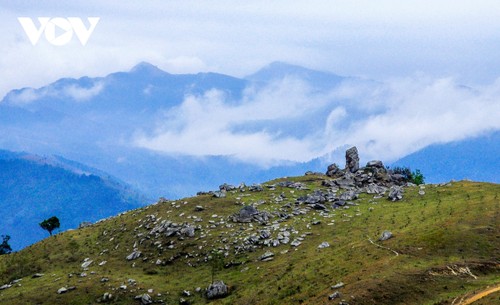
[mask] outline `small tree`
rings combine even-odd
[[[419,169],[417,169],[413,172],[412,173],[412,179],[411,179],[413,183],[418,185],[426,183],[425,182],[425,178],[422,173],[421,173]]]
[[[41,228],[49,232],[50,236],[52,236],[52,231],[60,227],[60,223],[58,218],[55,216],[52,217],[43,221],[39,224]]]
[[[214,283],[216,273],[222,269],[224,265],[224,256],[221,252],[214,250],[213,250],[211,254],[210,262],[211,266],[211,275],[212,283]]]
[[[8,254],[12,252],[12,248],[11,247],[8,243],[9,239],[10,241],[10,236],[8,235],[3,235],[1,236],[3,240],[3,241],[0,245],[0,255]]]
[[[418,168],[414,171],[410,171],[412,170],[408,167],[395,167],[391,169],[388,166],[387,168],[390,169],[394,174],[398,174],[402,175],[404,180],[418,185],[426,183],[425,182],[425,178]]]

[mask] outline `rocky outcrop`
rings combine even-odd
[[[348,171],[352,173],[355,173],[359,168],[359,157],[357,148],[355,147],[356,146],[352,147],[347,150],[345,155],[346,159],[346,171]]]

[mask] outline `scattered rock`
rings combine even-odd
[[[62,288],[58,289],[57,293],[60,294],[67,293],[69,290],[65,287],[60,287]]]
[[[218,198],[225,198],[226,196],[226,192],[224,191],[217,191],[213,192],[213,197]]]
[[[9,284],[5,284],[5,285],[0,286],[0,290],[2,290],[7,289],[12,287],[13,286]]]
[[[340,292],[336,291],[335,292],[330,295],[329,295],[328,299],[331,300],[333,300],[341,297],[341,296]]]
[[[108,292],[106,292],[106,294],[105,292],[101,298],[102,303],[103,302],[107,302],[112,300],[112,294]]]
[[[81,265],[82,268],[84,269],[89,267],[93,262],[93,260],[91,260],[88,258],[87,257]]]
[[[223,281],[215,281],[207,288],[206,292],[206,296],[209,300],[210,299],[222,298],[228,295],[229,290],[227,285],[225,285]]]
[[[268,251],[264,253],[260,258],[261,261],[269,261],[274,259],[274,253],[270,251]]]
[[[32,278],[39,278],[44,276],[44,274],[40,273],[36,273],[32,275]]]
[[[140,300],[141,304],[142,305],[148,305],[153,303],[153,301],[150,295],[148,294],[143,294],[135,297],[136,300]]]
[[[317,247],[320,249],[326,248],[331,246],[330,245],[328,242],[323,242]]]
[[[387,231],[384,231],[379,239],[379,241],[384,241],[389,239],[393,237],[393,234],[389,231],[385,230]]]
[[[249,185],[248,190],[254,192],[258,192],[263,191],[263,187],[259,184],[254,184],[250,186]]]
[[[332,289],[339,289],[345,286],[346,285],[342,282],[340,282],[335,285],[331,286]]]
[[[179,305],[190,305],[191,303],[187,300],[183,298],[180,298],[179,301]]]
[[[130,260],[134,260],[140,257],[142,253],[140,251],[136,250],[133,251],[133,252],[126,257],[126,259],[130,261]]]
[[[225,183],[224,184],[219,186],[220,191],[224,191],[226,192],[234,190],[238,189],[237,188],[236,186]]]
[[[84,221],[85,222],[81,222],[78,227],[78,229],[82,229],[83,228],[92,226],[92,222]]]

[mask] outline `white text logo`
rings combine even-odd
[[[81,18],[73,17],[64,18],[60,17],[51,18],[47,17],[38,17],[39,26],[37,27],[31,18],[27,17],[19,17],[18,20],[23,28],[33,46],[37,44],[42,34],[45,33],[46,40],[53,45],[58,46],[63,46],[70,42],[74,32],[82,45],[85,46],[100,19],[97,17],[91,17],[87,18],[90,27],[87,28]]]

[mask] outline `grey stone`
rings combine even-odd
[[[388,199],[392,201],[397,201],[402,199],[403,197],[403,188],[400,186],[395,185],[391,186],[389,190]]]
[[[105,293],[104,293],[101,299],[104,303],[105,302],[111,301],[112,297],[112,294],[107,292]]]
[[[263,187],[259,184],[254,184],[248,187],[249,191],[258,192],[263,191]]]
[[[86,259],[81,265],[82,268],[84,269],[89,267],[93,262],[93,260]]]
[[[352,147],[347,150],[345,155],[346,159],[346,170],[347,170],[352,173],[356,172],[359,168],[359,157],[357,148],[355,147],[356,146]]]
[[[5,284],[5,285],[0,286],[0,290],[4,290],[12,287],[13,286],[9,284]]]
[[[224,184],[219,186],[220,191],[227,191],[225,192],[235,190],[238,188],[236,186],[225,183]]]
[[[228,286],[222,281],[215,281],[207,288],[206,293],[206,297],[209,299],[213,299],[226,297],[228,295],[229,289],[228,291]]]
[[[340,282],[335,285],[331,286],[332,289],[338,289],[343,287],[346,285],[342,282]]]
[[[330,295],[329,295],[328,299],[331,300],[333,300],[341,297],[341,296],[340,292],[336,291],[335,292]]]
[[[140,257],[142,253],[140,251],[136,250],[133,251],[133,252],[126,257],[126,259],[130,261],[130,260],[134,260]]]
[[[326,248],[331,246],[330,245],[328,242],[323,242],[317,247],[320,249]]]
[[[384,241],[389,239],[393,237],[393,234],[389,231],[385,230],[387,231],[384,231],[379,239],[379,241]]]
[[[79,229],[92,226],[92,222],[84,221],[85,222],[81,222],[78,227],[78,229]]]
[[[265,252],[264,254],[260,256],[260,260],[263,261],[267,261],[271,260],[274,256],[274,253],[270,251]]]
[[[58,289],[57,293],[60,294],[67,293],[68,291],[69,290],[65,287],[60,287],[62,288]]]
[[[153,301],[150,295],[145,293],[146,294],[139,295],[134,298],[137,300],[139,300],[141,305],[148,305],[153,303]]]
[[[224,191],[217,191],[213,192],[213,197],[220,198],[225,198],[226,196],[226,192]]]
[[[348,201],[357,199],[358,197],[358,195],[355,191],[351,190],[349,191],[347,191],[341,194],[339,197],[340,200]]]
[[[327,176],[332,177],[336,176],[337,174],[341,172],[341,171],[337,164],[333,163],[334,164],[329,165],[327,169],[326,174]]]
[[[369,161],[366,166],[367,167],[373,167],[380,168],[384,168],[384,166],[382,162],[383,161],[377,160],[372,160],[374,161]]]
[[[187,237],[194,237],[195,235],[195,228],[192,226],[186,225],[188,226],[183,227],[180,231],[181,234]]]

